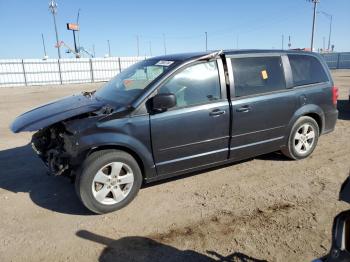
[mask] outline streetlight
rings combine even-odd
[[[152,44],[150,40],[149,43],[150,55],[152,58]]]
[[[108,46],[108,56],[111,57],[111,51],[110,46],[110,42],[111,41],[107,40]]]
[[[311,52],[313,51],[314,41],[315,24],[316,20],[316,13],[317,5],[319,2],[319,0],[307,0],[310,1],[314,4],[313,11],[313,19],[312,28],[311,45]]]
[[[165,56],[167,54],[166,41],[165,35],[163,32],[163,40],[164,52]]]
[[[56,36],[56,44],[58,51],[58,56],[60,60],[61,58],[60,45],[59,40],[57,27],[56,22],[57,5],[58,4],[54,1],[56,0],[51,0],[51,2],[49,2],[49,9],[51,12],[53,16],[55,30]]]
[[[136,35],[137,49],[137,56],[138,58],[140,54],[139,41],[139,35]]]
[[[331,41],[332,25],[333,15],[330,14],[323,11],[319,11],[318,13],[321,13],[328,18],[330,22],[329,29],[328,45],[328,52],[330,49]]]
[[[206,51],[208,51],[208,35],[206,31],[205,33],[205,43]]]
[[[46,60],[48,57],[46,51],[46,49],[44,37],[43,33],[41,34],[42,38],[42,41],[44,53],[44,58],[42,59]]]

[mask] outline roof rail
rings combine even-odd
[[[217,51],[207,54],[196,59],[194,59],[199,61],[202,60],[208,60],[213,59],[221,55],[222,53],[223,55],[223,50],[218,50],[220,51]]]

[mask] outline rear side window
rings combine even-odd
[[[324,82],[328,81],[327,75],[323,67],[317,58],[312,56],[304,55],[288,55],[292,71],[294,86],[298,86],[311,84]]]
[[[266,93],[281,90],[286,88],[283,68],[281,58],[282,57],[276,56],[272,57],[258,57],[236,58],[231,58],[231,61],[233,70],[235,90],[235,96],[238,97]]]

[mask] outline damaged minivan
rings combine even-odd
[[[279,151],[294,160],[306,158],[314,151],[320,135],[331,132],[335,126],[338,114],[337,105],[338,90],[334,85],[327,66],[319,55],[310,52],[265,50],[239,50],[169,55],[147,59],[129,67],[96,91],[73,95],[36,108],[17,117],[10,127],[13,132],[36,131],[32,138],[32,147],[47,166],[50,173],[59,176],[67,176],[74,180],[77,194],[86,207],[96,213],[106,213],[120,209],[132,201],[143,183],[150,182],[237,161],[270,152]]]

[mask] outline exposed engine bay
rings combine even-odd
[[[45,128],[35,133],[32,138],[32,146],[34,150],[45,163],[49,169],[49,173],[55,175],[66,175],[71,176],[72,167],[71,158],[71,147],[69,138],[70,134],[64,128],[63,124],[57,124],[46,128]]]
[[[80,131],[92,125],[96,124],[96,118],[107,115],[113,112],[112,108],[108,106],[105,106],[96,111],[83,114],[62,121],[41,129],[33,134],[31,143],[33,149],[43,161],[49,170],[49,174],[58,176],[59,175],[63,175],[71,177],[74,177],[76,168],[80,165],[82,160],[79,157],[76,148],[78,144],[77,139]]]

